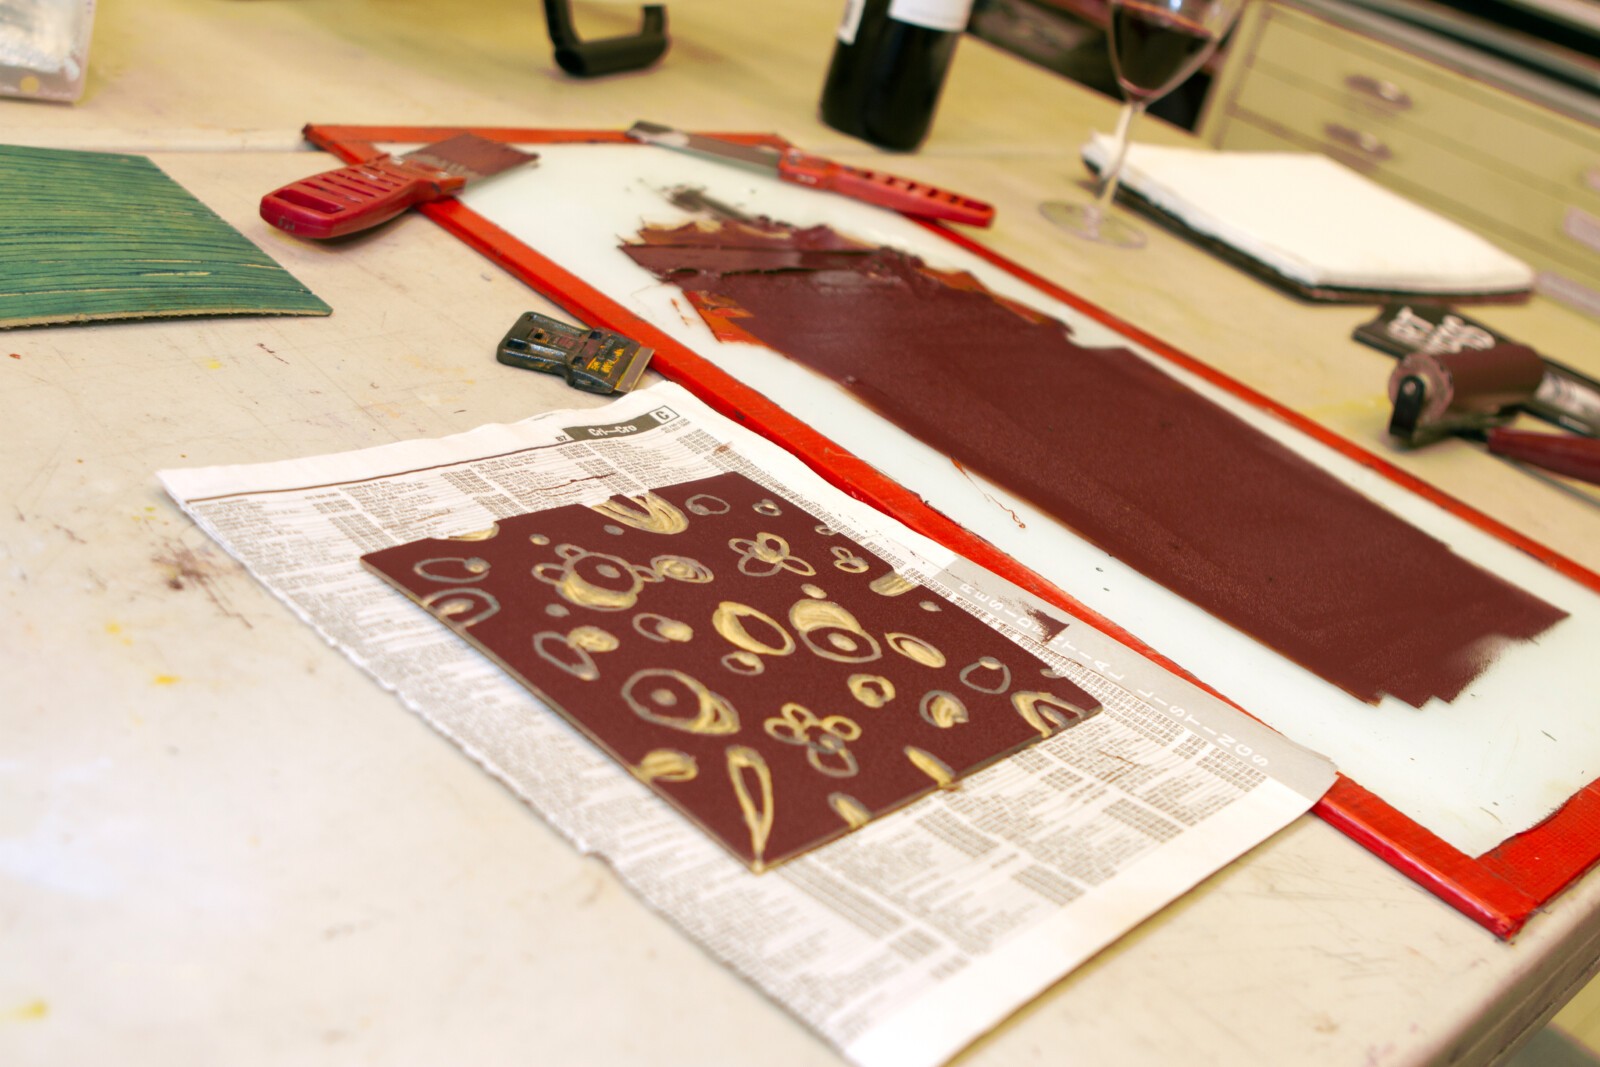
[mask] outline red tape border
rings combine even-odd
[[[786,448],[832,484],[1025,589],[1095,625],[1170,670],[1227,699],[1122,628],[926,504],[916,496],[566,270],[451,198],[420,206],[421,212],[584,322],[620,332],[656,349],[651,365],[721,413]],[[1546,820],[1479,858],[1463,853],[1342,774],[1312,811],[1441,899],[1503,939],[1513,936],[1535,912],[1600,859],[1600,778],[1584,787]],[[1165,360],[1198,375],[1599,593],[1600,576],[1353,444],[1277,402],[937,222],[921,222],[928,229],[1116,331]],[[465,131],[509,144],[634,143],[621,132],[468,127],[389,127],[310,124],[303,131],[309,141],[351,163],[381,154],[377,143],[430,143]],[[787,144],[773,135],[725,133],[715,135],[746,143]]]

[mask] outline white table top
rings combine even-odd
[[[259,195],[327,162],[295,149],[303,122],[622,127],[641,117],[703,129],[776,130],[808,148],[861,163],[878,157],[819,124],[814,109],[838,11],[834,0],[754,7],[725,0],[679,0],[668,7],[674,46],[659,69],[583,84],[555,71],[536,4],[303,0],[294,4],[151,0],[99,10],[87,98],[75,107],[0,100],[1,139],[23,144],[142,150],[331,303],[333,317],[213,319],[21,330],[0,334],[0,634],[10,694],[0,705],[0,1063],[154,1063],[839,1063],[830,1049],[621,889],[605,865],[580,857],[501,787],[299,622],[188,522],[155,483],[156,468],[275,459],[452,432],[588,400],[553,380],[496,365],[493,344],[520,311],[552,306],[417,215],[334,249],[297,242],[258,221]],[[1491,1062],[1564,1002],[1600,954],[1600,877],[1587,877],[1505,945],[1318,820],[1307,817],[1220,874],[1052,989],[964,1056],[963,1064],[1410,1064]],[[1297,305],[1161,232],[1137,255],[1071,245],[1036,221],[1035,202],[1079,177],[1075,145],[1112,119],[1112,104],[970,40],[962,44],[934,135],[923,152],[882,165],[994,201],[1001,215],[984,243],[1351,437],[1374,443],[1384,423],[1387,358],[1352,345],[1347,336],[1372,310]],[[1595,497],[1562,491],[1460,446],[1402,457],[1407,468],[1595,569],[1600,566]],[[1572,362],[1595,351],[1600,325],[1538,300],[1494,313],[1504,331]],[[629,9],[578,8],[590,37],[631,26]],[[1150,121],[1142,136],[1178,142],[1184,135]]]

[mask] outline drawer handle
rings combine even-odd
[[[1562,231],[1568,237],[1594,251],[1600,251],[1600,219],[1576,207],[1569,207],[1563,220]]]
[[[1374,99],[1396,110],[1405,110],[1410,108],[1413,102],[1409,94],[1396,84],[1390,81],[1366,75],[1349,75],[1344,80],[1346,87],[1355,92]]]
[[[1392,157],[1392,153],[1386,144],[1375,135],[1334,123],[1326,123],[1324,127],[1324,134],[1333,141],[1344,146],[1358,151],[1370,159],[1378,161],[1388,160]]]

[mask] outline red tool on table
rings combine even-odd
[[[1600,439],[1575,435],[1540,433],[1504,428],[1491,428],[1484,435],[1490,453],[1533,465],[1589,484],[1600,485]]]
[[[1389,393],[1394,404],[1388,432],[1406,446],[1425,445],[1452,435],[1485,440],[1491,453],[1600,486],[1600,438],[1578,434],[1549,434],[1506,428],[1518,411],[1531,406],[1540,393],[1562,395],[1546,386],[1551,374],[1547,362],[1528,346],[1506,341],[1485,349],[1465,348],[1456,352],[1412,352],[1404,356],[1390,376]],[[1583,405],[1590,395],[1579,391],[1588,379],[1572,378],[1566,396],[1573,406],[1556,412],[1571,424],[1591,426],[1594,410]]]
[[[386,155],[300,180],[266,195],[261,201],[260,216],[271,224],[300,237],[323,239],[338,237],[376,226],[414,205],[452,195],[469,183],[535,160],[538,156],[470,133],[464,133],[399,156]]]
[[[635,140],[716,158],[725,162],[745,165],[787,181],[834,193],[920,217],[987,226],[993,221],[994,209],[990,204],[928,185],[884,173],[840,164],[793,148],[780,149],[764,145],[744,144],[686,132],[639,120],[626,133]]]

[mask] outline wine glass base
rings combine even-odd
[[[1055,225],[1084,239],[1119,248],[1142,248],[1146,242],[1144,230],[1119,218],[1106,213],[1093,203],[1074,203],[1053,201],[1040,204],[1041,214]]]

